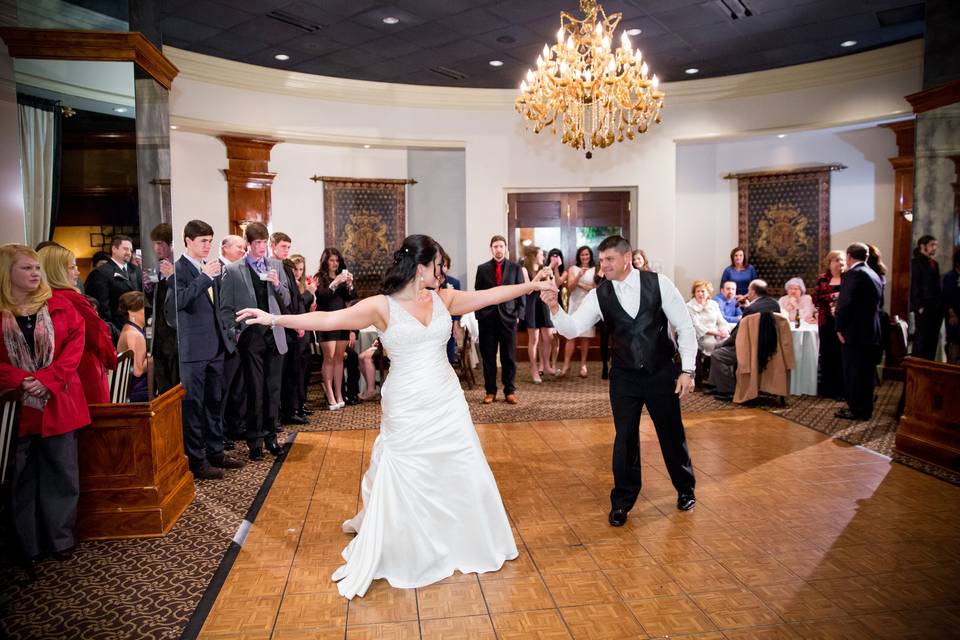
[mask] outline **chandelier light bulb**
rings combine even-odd
[[[634,140],[647,131],[650,125],[660,123],[664,94],[659,88],[659,78],[642,58],[641,52],[633,48],[629,35],[640,34],[640,29],[620,33],[619,47],[613,50],[613,42],[622,18],[622,13],[607,14],[596,0],[580,0],[581,17],[562,11],[556,44],[544,46],[532,70],[528,70],[515,101],[516,109],[536,134],[548,129],[565,145],[585,153],[587,159],[591,158],[595,149],[606,148],[624,140]]]

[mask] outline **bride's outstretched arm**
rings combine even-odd
[[[388,313],[386,300],[383,295],[376,295],[362,300],[350,307],[332,312],[324,312],[320,311],[293,315],[275,315],[256,308],[241,309],[237,314],[236,321],[269,326],[277,326],[290,329],[313,331],[358,330],[373,325],[383,331],[386,326],[385,319]]]
[[[451,315],[463,315],[479,309],[501,303],[535,291],[556,288],[555,282],[551,278],[550,268],[544,268],[531,280],[520,284],[499,286],[488,289],[476,291],[460,291],[452,289],[440,289],[438,293],[449,311]]]

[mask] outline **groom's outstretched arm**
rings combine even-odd
[[[560,307],[556,290],[541,293],[541,298],[549,307],[554,325],[558,332],[567,339],[573,339],[581,335],[603,319],[597,298],[596,289],[591,289],[573,314],[569,314]]]

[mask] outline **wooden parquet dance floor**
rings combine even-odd
[[[299,434],[202,629],[202,638],[350,639],[522,639],[683,637],[705,639],[792,638],[957,638],[960,619],[960,489],[760,410],[734,410],[687,415],[685,421],[698,480],[698,505],[692,513],[678,512],[651,424],[645,418],[642,430],[644,492],[623,529],[607,525],[612,429],[611,419],[483,425],[477,427],[513,525],[521,556],[494,574],[456,576],[420,590],[399,590],[377,580],[363,599],[342,600],[330,578],[348,539],[339,524],[358,510],[360,481],[377,431],[348,431]]]

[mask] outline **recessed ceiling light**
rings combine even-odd
[[[389,25],[393,25],[399,23],[400,21],[399,19],[393,16],[387,16],[383,18],[382,17],[382,22]]]
[[[857,44],[857,40],[847,40],[843,42],[842,42],[840,46],[846,48],[852,47],[853,46]]]
[[[275,55],[274,58],[279,61],[286,61],[290,59],[290,55],[280,53]]]
[[[626,34],[630,36],[636,36],[641,34],[643,29],[637,28],[626,29]]]
[[[693,75],[699,73],[699,69],[691,67],[684,70],[687,75]]]
[[[178,125],[170,125],[170,129],[172,130],[176,130],[178,129]]]
[[[503,61],[499,60],[489,60],[489,65],[493,67],[501,67],[504,65]]]
[[[371,145],[369,144],[364,144],[363,147],[365,149],[370,149],[371,147]]]
[[[777,137],[781,139],[786,137],[786,134],[778,134]]]
[[[113,111],[117,113],[126,113],[129,109],[125,107],[115,107],[114,106]]]

